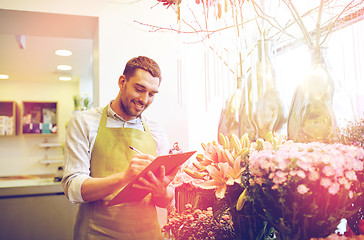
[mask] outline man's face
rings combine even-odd
[[[125,76],[121,76],[119,80],[120,95],[119,99],[120,103],[121,116],[127,121],[135,118],[141,115],[142,112],[153,102],[155,94],[158,93],[159,83],[159,78],[153,77],[150,73],[146,71],[141,69],[137,69],[132,77],[131,76],[127,82]]]

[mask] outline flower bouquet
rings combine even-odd
[[[256,208],[260,208],[259,203],[255,204],[250,197],[249,183],[248,158],[250,149],[264,149],[265,143],[264,139],[259,139],[255,142],[250,142],[248,134],[244,134],[241,139],[232,133],[230,138],[220,133],[218,142],[214,141],[212,143],[202,144],[204,150],[204,154],[198,154],[194,163],[184,168],[182,174],[178,174],[174,183],[176,186],[176,202],[177,206],[181,206],[180,199],[183,198],[179,195],[181,186],[191,186],[185,190],[191,192],[194,199],[185,196],[183,203],[186,203],[186,197],[194,206],[202,206],[195,201],[202,201],[211,205],[214,211],[214,215],[218,217],[223,213],[228,211],[232,218],[234,231],[238,239],[263,239],[269,234],[270,228],[265,220],[256,213]],[[268,146],[275,146],[282,142],[282,138],[278,135],[274,137],[272,133],[268,133],[266,139],[273,143]],[[209,200],[202,194],[195,195],[196,191],[208,193]]]
[[[259,202],[264,210],[262,217],[277,230],[277,238],[285,240],[305,239],[326,237],[335,231],[337,226],[342,218],[350,217],[354,212],[350,210],[350,205],[360,194],[350,189],[357,181],[357,174],[363,171],[364,149],[340,144],[327,144],[314,142],[310,143],[294,143],[289,141],[275,148],[267,146],[262,150],[250,149],[249,166],[251,177],[249,181],[252,186],[252,193],[254,200]]]

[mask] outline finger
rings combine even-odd
[[[144,178],[145,177],[140,177],[136,183],[132,185],[134,186],[133,187],[141,188],[146,189],[150,189],[151,183]]]
[[[159,169],[158,174],[158,178],[161,180],[163,180],[165,176],[165,167],[163,164]]]
[[[149,179],[151,184],[158,185],[158,181],[157,177],[152,173],[154,172],[149,171],[147,174],[147,175]]]
[[[149,192],[151,192],[151,189],[150,188],[140,184],[134,183],[136,184],[131,185],[135,188],[146,190]]]

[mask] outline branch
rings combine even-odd
[[[278,34],[283,33],[293,38],[297,38],[296,37],[290,34],[285,30],[296,22],[291,23],[287,23],[286,26],[287,27],[282,27],[276,19],[266,14],[262,11],[258,5],[257,4],[257,8],[260,10],[261,14],[257,11],[256,12],[259,17],[268,22],[271,26],[279,31],[279,32],[272,36],[272,37]],[[274,25],[269,19],[272,19],[275,23]],[[253,0],[252,2],[254,3]]]
[[[297,23],[300,27],[303,32],[303,34],[305,38],[310,46],[313,46],[313,43],[308,31],[307,30],[297,10],[293,4],[291,0],[288,0],[289,3],[288,3],[284,0],[283,0],[289,8],[292,14],[292,15],[295,19]]]
[[[221,28],[214,30],[206,30],[200,29],[202,30],[196,30],[192,27],[189,25],[187,25],[194,29],[194,31],[183,31],[175,29],[171,27],[162,27],[154,25],[143,23],[136,20],[133,21],[138,24],[152,28],[155,28],[155,30],[150,30],[153,32],[157,32],[161,30],[173,31],[179,33],[189,34],[204,33],[208,33],[208,35],[218,32],[237,27],[247,23],[255,20],[254,18],[243,23],[241,23],[234,25]]]
[[[316,47],[319,46],[319,43],[321,35],[321,21],[323,8],[324,2],[324,0],[321,0],[319,8],[318,18],[316,24],[316,45],[315,45]]]

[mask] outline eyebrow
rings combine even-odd
[[[143,85],[138,83],[135,83],[135,85],[140,87],[144,89],[145,89],[147,88]],[[157,90],[155,91],[150,91],[154,94],[160,92]]]

